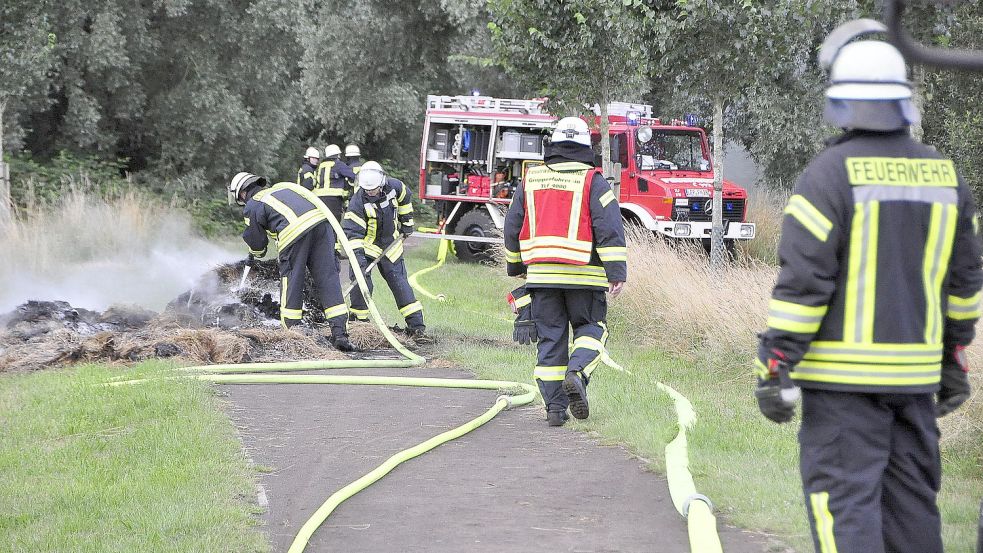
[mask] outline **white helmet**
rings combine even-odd
[[[886,42],[874,40],[867,40],[847,44],[840,49],[833,60],[830,70],[830,85],[826,92],[826,97],[837,100],[903,100],[912,98],[912,88],[907,79],[907,70],[903,56],[894,46]]]
[[[362,165],[360,170],[356,176],[356,180],[359,187],[366,190],[373,190],[385,184],[387,179],[385,174],[380,164],[374,161],[367,161]]]
[[[253,186],[264,186],[268,183],[265,178],[246,172],[240,172],[233,177],[228,187],[228,201],[229,205],[238,205],[243,206],[246,202],[239,197],[240,192]]]
[[[335,144],[330,144],[325,149],[325,157],[328,158],[341,155],[341,150],[339,146]]]
[[[589,127],[586,121],[578,117],[566,117],[559,120],[551,136],[551,142],[555,144],[563,142],[572,142],[586,146],[591,146],[591,135]]]
[[[320,154],[318,149],[314,147],[307,147],[304,158],[315,158],[320,159]]]
[[[353,144],[348,144],[350,145],[346,145],[344,153],[345,157],[358,157],[361,155],[360,150],[358,146]]]

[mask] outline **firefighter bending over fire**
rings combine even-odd
[[[334,252],[335,234],[325,215],[317,207],[319,201],[313,193],[294,183],[282,182],[266,189],[267,179],[241,171],[232,180],[228,188],[230,205],[242,206],[246,228],[242,236],[249,248],[249,262],[267,255],[268,233],[276,240],[279,268],[282,281],[280,300],[281,322],[287,329],[301,322],[306,273],[309,268],[331,330],[331,343],[340,351],[353,351],[347,332],[347,308],[342,295],[339,273]]]
[[[593,163],[594,158],[589,127],[585,121],[576,117],[566,117],[559,121],[546,148],[544,165],[530,168],[516,191],[505,221],[504,234],[508,275],[526,277],[524,288],[532,298],[522,299],[522,288],[513,294],[520,317],[516,322],[516,336],[519,342],[538,339],[538,355],[534,375],[544,400],[549,426],[562,426],[568,418],[567,407],[575,418],[584,419],[590,414],[586,390],[591,373],[600,361],[608,333],[605,323],[607,307],[606,291],[616,298],[627,279],[627,252],[622,219],[618,202],[610,185]],[[568,345],[571,329],[573,334],[573,349]],[[524,317],[521,304],[530,306]]]
[[[352,197],[344,217],[343,225],[347,238],[351,241],[360,266],[364,271],[372,261],[378,260],[378,268],[389,287],[407,326],[406,333],[415,339],[421,340],[426,339],[422,305],[416,298],[408,281],[407,272],[403,258],[403,240],[412,234],[414,229],[412,195],[408,187],[396,179],[387,177],[379,163],[369,160],[361,168],[357,177],[358,188]],[[351,292],[351,314],[359,320],[367,320],[369,312],[360,290],[357,286]],[[373,285],[370,274],[364,274],[371,293]]]
[[[956,410],[970,395],[965,349],[974,338],[974,326],[981,313],[981,248],[972,191],[957,175],[952,162],[911,136],[908,126],[919,121],[903,57],[891,44],[877,40],[851,41],[861,35],[887,30],[879,22],[864,20],[844,24],[828,36],[820,54],[820,63],[831,68],[824,118],[844,130],[804,170],[787,205],[778,252],[781,267],[769,306],[768,328],[761,336],[756,364],[758,377],[755,395],[763,415],[779,424],[793,419],[796,397],[801,386],[800,469],[815,551],[845,553],[942,552],[941,521],[936,501],[941,475],[937,418]]]

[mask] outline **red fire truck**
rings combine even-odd
[[[478,261],[485,259],[490,243],[502,243],[499,238],[508,204],[525,171],[531,166],[543,163],[544,140],[557,120],[543,109],[545,99],[502,99],[483,96],[429,96],[420,155],[420,198],[435,202],[444,232],[454,238],[457,255],[463,260]],[[711,230],[713,179],[711,156],[704,130],[675,119],[666,123],[652,116],[651,105],[616,102],[609,105],[612,166],[604,171],[617,192],[624,219],[672,239],[700,239],[708,242]],[[746,221],[747,190],[725,180],[722,199],[726,241],[754,239],[755,225]],[[600,166],[599,132],[594,134],[596,165]]]

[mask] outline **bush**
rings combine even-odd
[[[11,196],[15,212],[28,214],[60,205],[63,199],[74,194],[113,202],[129,195],[155,203],[187,211],[198,231],[209,237],[228,236],[242,232],[241,212],[227,205],[225,187],[208,182],[199,171],[175,177],[150,172],[131,174],[125,172],[126,160],[107,161],[94,156],[81,156],[62,150],[55,158],[44,161],[34,159],[28,153],[10,157]]]
[[[93,156],[81,157],[66,151],[60,151],[57,156],[45,161],[37,161],[28,154],[9,156],[11,183],[11,197],[16,211],[56,203],[71,190],[82,190],[104,197],[117,196],[133,188],[133,184],[124,171],[127,160],[106,161]]]

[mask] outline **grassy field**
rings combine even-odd
[[[134,386],[106,388],[95,385],[119,371],[94,365],[64,370],[0,376],[0,552],[95,552],[138,551],[173,552],[267,552],[268,544],[255,526],[253,470],[246,461],[232,424],[218,408],[216,396],[205,386],[196,382],[160,381]],[[171,366],[163,363],[146,363],[134,369],[149,375]]]
[[[747,315],[744,308],[764,286],[770,290],[774,270],[761,266],[741,266],[719,282],[691,267],[656,244],[635,244],[631,251],[644,253],[631,264],[629,289],[611,305],[609,349],[613,357],[632,372],[628,375],[600,368],[591,383],[592,417],[573,426],[595,434],[603,441],[624,444],[645,460],[653,471],[664,471],[663,447],[675,435],[675,412],[669,398],[653,385],[659,380],[679,390],[693,402],[699,418],[689,440],[691,468],[699,490],[710,497],[727,523],[768,533],[779,549],[782,543],[799,551],[812,550],[798,475],[796,425],[775,425],[760,416],[752,397],[751,350],[741,351],[742,345],[762,327],[753,309]],[[424,301],[427,324],[434,334],[446,337],[439,346],[446,357],[476,371],[479,377],[531,381],[536,349],[511,343],[511,317],[503,298],[520,281],[506,278],[499,269],[452,262],[420,279],[431,292],[447,294],[447,302]],[[941,497],[947,552],[972,553],[980,498],[983,494],[983,449],[978,440],[981,417],[974,418],[982,404],[978,394],[959,419],[943,420],[944,487]],[[436,248],[429,243],[406,254],[411,272],[432,264]],[[736,336],[716,346],[704,336],[722,328],[737,329]],[[381,292],[376,295],[388,321],[398,321],[391,297]],[[676,311],[652,312],[656,308]],[[653,299],[670,303],[652,304]]]
[[[0,551],[264,551],[268,549],[254,517],[252,474],[232,427],[208,387],[190,382],[160,381],[135,387],[101,388],[94,385],[117,371],[106,367],[90,366],[0,378]],[[750,343],[763,321],[756,297],[769,287],[774,270],[764,265],[740,265],[718,277],[658,244],[643,241],[632,245],[631,280],[625,294],[612,304],[610,351],[632,374],[599,369],[591,383],[592,415],[588,421],[570,423],[606,442],[626,445],[656,471],[664,471],[663,448],[676,432],[676,417],[670,398],[656,389],[656,380],[671,385],[692,400],[700,420],[690,434],[690,462],[698,489],[711,498],[725,522],[769,534],[779,551],[784,544],[803,552],[811,549],[797,471],[795,427],[773,425],[759,415],[751,396]],[[441,356],[474,370],[479,376],[531,382],[536,349],[511,343],[512,319],[503,298],[519,281],[506,278],[499,269],[451,262],[420,280],[430,291],[448,295],[446,303],[424,300],[427,327],[438,337]],[[983,445],[979,441],[983,404],[978,393],[966,408],[942,421],[945,479],[941,498],[947,552],[972,553],[979,497],[983,496]],[[410,271],[431,265],[436,248],[433,242],[407,251]],[[391,298],[382,284],[376,297],[390,325],[399,320]],[[152,374],[170,366],[165,363],[145,363],[134,370]],[[725,340],[707,340],[707,336],[729,330]]]

